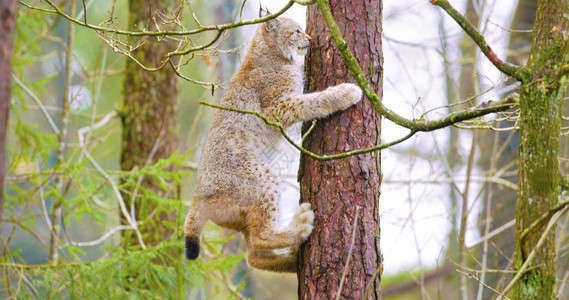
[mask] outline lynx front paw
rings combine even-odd
[[[294,220],[299,235],[302,240],[305,240],[309,236],[313,229],[314,213],[311,209],[311,205],[308,203],[304,203],[300,205],[300,209]]]
[[[338,105],[340,110],[344,110],[360,101],[362,97],[362,91],[359,86],[351,83],[343,83],[333,87],[334,91],[337,93],[336,96],[338,99]]]

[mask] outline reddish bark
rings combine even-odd
[[[340,298],[361,299],[365,294],[368,285],[368,299],[381,299],[379,286],[382,264],[379,243],[379,218],[378,211],[381,176],[379,151],[333,161],[321,162],[303,155],[299,175],[302,202],[310,202],[315,210],[315,228],[300,254],[299,299],[328,299],[336,297],[348,255],[350,259]],[[373,87],[381,98],[382,86],[383,58],[381,49],[382,9],[380,1],[331,0],[329,4],[344,37]],[[380,144],[380,117],[373,109],[368,101],[364,99],[354,107],[319,121],[313,131],[304,142],[304,147],[316,153],[333,154]],[[344,82],[354,82],[328,32],[317,6],[313,5],[308,8],[307,33],[312,37],[311,50],[306,62],[308,92],[320,90]],[[353,249],[350,254],[356,207],[359,207]]]

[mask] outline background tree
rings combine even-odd
[[[10,104],[12,80],[11,68],[14,40],[14,31],[15,31],[18,2],[14,0],[4,0],[0,5],[0,27],[4,29],[0,33],[0,214],[1,216],[4,199],[5,154],[6,146],[6,138],[8,130],[8,120]]]
[[[143,68],[133,59],[126,61],[126,72],[124,82],[124,101],[121,112],[122,128],[121,170],[131,172],[150,166],[161,159],[169,158],[177,148],[177,123],[176,102],[178,77],[170,65],[154,72]],[[122,194],[128,207],[135,208],[133,212],[142,223],[140,230],[146,243],[156,245],[173,234],[173,226],[166,223],[176,224],[177,211],[159,204],[169,199],[178,198],[175,185],[165,183],[159,175],[145,174],[131,177],[126,180],[128,188]],[[130,30],[151,30],[174,28],[167,24],[172,22],[170,18],[175,17],[174,7],[175,2],[168,0],[130,0],[129,5],[129,18],[128,22]],[[130,43],[139,46],[130,54],[139,62],[145,66],[161,66],[166,60],[166,54],[176,49],[175,41],[170,38],[158,38],[145,37],[141,38],[131,38]],[[127,243],[134,244],[138,243],[136,237],[129,242],[127,236]],[[123,215],[122,223],[128,224]],[[125,234],[133,233],[125,230]]]
[[[362,298],[367,293],[371,298],[380,299],[381,256],[379,245],[379,202],[381,175],[379,151],[328,162],[322,162],[303,155],[299,176],[302,202],[310,202],[315,211],[315,229],[304,246],[300,256],[301,267],[298,275],[300,299],[333,298],[339,295],[343,298]],[[329,37],[329,33],[319,9],[329,4],[337,23],[343,24],[342,33],[361,64],[374,89],[381,94],[382,86],[382,54],[381,49],[382,7],[380,1],[354,1],[340,0],[320,3],[308,8],[307,32],[312,38],[310,52],[306,61],[307,92],[322,90],[329,86],[353,80],[334,43]],[[380,141],[380,116],[375,113],[369,102],[365,99],[354,107],[317,122],[312,131],[303,142],[304,147],[313,152],[331,154],[377,145]],[[305,123],[303,132],[307,132],[311,126]],[[334,251],[323,251],[323,249],[334,249]]]

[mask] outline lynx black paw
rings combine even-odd
[[[191,237],[186,237],[185,240],[185,246],[186,250],[185,254],[187,259],[193,260],[197,258],[200,250],[199,239],[198,239]]]

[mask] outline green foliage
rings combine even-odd
[[[246,281],[231,282],[235,265],[244,261],[245,254],[229,255],[223,251],[231,240],[216,226],[208,225],[202,253],[198,261],[185,260],[181,230],[187,201],[191,199],[193,171],[187,168],[188,162],[194,162],[208,116],[197,114],[197,97],[204,93],[200,86],[184,84],[180,89],[179,113],[185,117],[180,125],[181,140],[185,140],[182,152],[129,172],[122,172],[119,165],[121,129],[119,118],[115,117],[93,130],[86,130],[121,105],[125,56],[116,53],[91,30],[76,26],[73,60],[72,86],[86,92],[93,101],[79,109],[69,109],[68,131],[61,144],[56,129],[61,127],[61,101],[63,94],[66,33],[67,22],[63,18],[20,6],[12,71],[18,82],[13,87],[8,138],[5,201],[3,206],[0,269],[0,299],[184,299],[202,295],[206,297],[241,298],[240,291],[248,285]],[[157,227],[170,229],[175,234],[161,238],[161,244],[144,247],[138,244],[122,248],[121,233],[137,235],[134,229],[121,223],[120,192],[138,190],[136,201],[152,212],[148,218],[135,218],[142,235],[146,239]],[[114,22],[124,26],[128,10],[125,2],[87,1],[89,23],[96,24],[109,18],[109,11],[115,7]],[[216,67],[197,60],[199,67],[188,67],[183,74],[202,80],[201,76],[213,76],[214,72],[203,72],[207,68],[214,71]],[[61,223],[56,229],[52,229],[54,203],[61,203]],[[159,214],[177,212],[176,220],[160,220]],[[51,238],[60,258],[56,261],[50,258]],[[156,191],[140,183],[149,179],[159,187]],[[64,145],[63,160],[57,160],[56,153]],[[81,127],[84,140],[84,146],[78,140]],[[170,191],[179,191],[170,197],[164,197]],[[25,2],[38,7],[41,2]],[[130,215],[132,209],[128,204],[125,208]]]
[[[107,248],[108,257],[89,262],[71,263],[65,263],[54,265],[17,265],[7,262],[19,254],[15,252],[2,258],[1,262],[9,275],[5,280],[12,282],[13,286],[5,294],[17,298],[44,298],[49,295],[74,299],[178,299],[187,297],[189,289],[205,289],[206,281],[213,270],[223,271],[227,272],[243,259],[243,255],[232,255],[206,262],[200,260],[185,262],[170,253],[182,251],[182,244],[176,241],[163,243],[152,249],[133,251],[126,251],[120,248]],[[236,291],[232,291],[229,298],[235,297]]]

